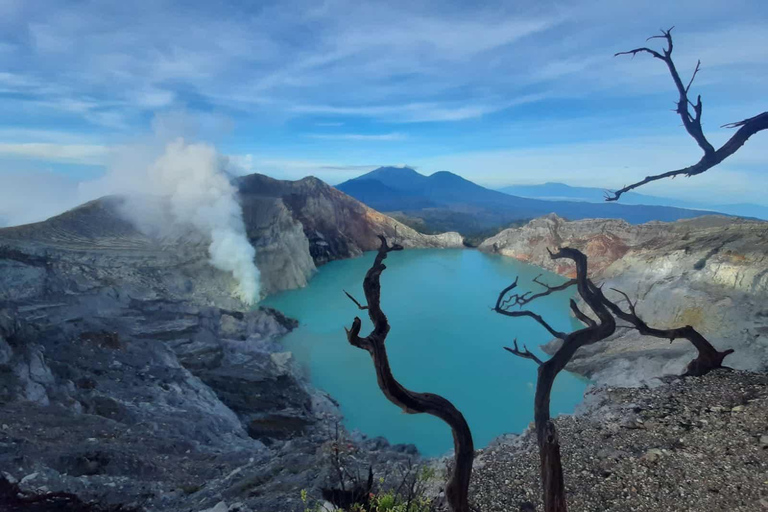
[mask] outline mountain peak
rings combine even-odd
[[[397,176],[412,176],[414,175],[423,176],[412,168],[405,166],[400,167],[398,166],[382,166],[360,177],[362,178],[366,177],[371,178],[378,177],[382,175]]]
[[[428,177],[443,180],[449,180],[447,179],[458,181],[458,180],[463,181],[469,181],[464,178],[454,173],[447,171],[437,171]]]
[[[400,190],[412,190],[421,186],[428,180],[428,178],[409,167],[383,166],[356,178],[347,181],[341,184],[337,188],[343,190],[345,186],[353,182],[372,181],[377,181],[389,187]]]

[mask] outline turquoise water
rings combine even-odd
[[[515,338],[545,358],[537,347],[552,338],[537,322],[527,318],[513,319],[493,313],[491,308],[499,291],[520,275],[519,289],[539,288],[530,281],[543,270],[511,259],[463,249],[425,249],[390,253],[382,279],[382,305],[392,327],[386,343],[394,375],[412,390],[443,394],[463,412],[473,432],[476,447],[482,447],[499,434],[522,431],[532,420],[536,364],[514,356],[501,349]],[[363,302],[362,281],[375,253],[367,253],[359,258],[333,262],[321,267],[306,288],[284,292],[265,299],[263,303],[299,320],[301,326],[283,339],[286,346],[309,371],[312,382],[339,402],[347,427],[370,436],[383,436],[393,443],[414,443],[425,456],[440,455],[453,448],[450,430],[440,420],[426,415],[407,415],[388,401],[379,390],[369,353],[348,344],[344,330],[358,314],[364,321],[362,335],[368,334],[371,326],[365,311],[360,311],[343,293],[344,288]],[[568,300],[572,294],[561,292],[534,302],[531,309],[541,314],[558,330],[570,330],[578,325],[569,315]],[[587,382],[564,372],[557,379],[552,395],[552,413],[570,413],[580,401]],[[545,272],[546,283],[559,284],[564,278]]]

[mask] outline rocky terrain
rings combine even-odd
[[[560,438],[569,509],[580,512],[683,511],[730,511],[753,512],[768,509],[768,375],[742,372],[718,371],[699,378],[686,378],[658,388],[600,388],[587,395],[583,414],[555,419]],[[478,453],[471,490],[475,505],[484,512],[530,510],[540,510],[539,458],[534,434],[530,429],[520,436],[503,439]]]
[[[249,309],[233,297],[234,279],[208,264],[206,240],[182,229],[159,234],[140,230],[121,215],[124,199],[108,196],[40,223],[0,230],[0,508],[14,506],[23,496],[153,511],[304,510],[299,491],[307,488],[313,496],[333,480],[332,448],[339,445],[336,430],[339,414],[333,399],[310,387],[278,340],[296,324],[270,308]],[[620,221],[567,221],[549,216],[486,241],[481,248],[529,261],[568,275],[572,268],[552,265],[545,248],[572,244],[589,254],[595,279],[642,299],[637,310],[651,322],[694,324],[720,347],[738,348],[726,362],[740,368],[764,369],[768,333],[766,224],[718,217],[632,226]],[[705,379],[704,396],[682,383],[656,390],[614,390],[600,396],[587,417],[559,419],[564,438],[613,439],[621,456],[566,463],[582,472],[568,480],[574,485],[583,477],[601,494],[572,494],[583,510],[624,510],[606,498],[627,487],[636,466],[682,471],[670,453],[697,462],[710,452],[682,449],[669,437],[676,427],[704,436],[731,429],[740,436],[724,455],[724,471],[743,463],[764,469],[764,452],[742,450],[760,430],[751,418],[765,418],[764,395],[752,396],[760,377],[734,373]],[[455,247],[463,244],[459,234],[422,235],[311,177],[291,183],[253,174],[238,181],[247,235],[255,247],[265,294],[304,285],[318,265],[376,248],[380,232],[408,247]],[[678,371],[690,357],[690,346],[639,338],[624,330],[614,339],[582,351],[570,368],[604,382],[635,384]],[[477,502],[497,511],[537,494],[532,447],[519,441],[482,452],[474,485]],[[343,431],[345,451],[354,452],[354,471],[373,465],[385,482],[416,456],[413,446],[391,446],[383,439],[351,441]],[[629,487],[629,493],[667,492],[652,470],[640,471],[650,479]],[[704,503],[718,505],[734,498],[732,487],[720,483]],[[619,418],[629,415],[659,428],[625,430]],[[757,504],[765,492],[744,486],[746,505]],[[689,397],[676,408],[664,406],[677,395]]]
[[[140,230],[121,215],[125,199],[107,196],[43,222],[0,230],[0,487],[34,495],[68,496],[87,502],[167,511],[198,510],[238,503],[247,510],[298,510],[301,488],[314,492],[330,482],[328,445],[339,417],[334,401],[308,385],[277,340],[297,324],[270,308],[250,310],[231,295],[236,283],[231,276],[212,267],[207,260],[207,241],[185,230],[170,230],[162,236]],[[424,236],[368,208],[314,178],[285,183],[254,174],[239,181],[247,234],[256,249],[265,293],[304,285],[316,267],[332,259],[352,257],[376,246],[378,233],[385,233],[407,247],[461,246],[459,235]],[[383,439],[355,444],[361,466],[372,464],[382,471],[414,456],[413,447],[390,447]],[[10,504],[0,492],[0,509]]]
[[[383,234],[407,248],[420,247],[462,247],[462,237],[457,233],[446,233],[438,235],[424,235],[385,215],[374,210],[314,177],[309,177],[296,181],[280,181],[256,173],[239,179],[238,183],[248,235],[257,252],[257,262],[263,276],[262,288],[267,294],[279,290],[304,286],[317,266],[332,260],[354,257],[379,246],[378,234]]]
[[[569,261],[551,261],[546,249],[569,245],[587,253],[593,280],[602,284],[606,294],[618,302],[623,298],[611,288],[622,290],[637,302],[637,313],[650,324],[660,327],[692,325],[720,349],[733,348],[737,351],[724,361],[734,368],[760,370],[768,369],[768,223],[716,216],[705,217],[668,223],[654,222],[633,226],[623,221],[598,219],[568,222],[554,215],[530,221],[526,226],[504,231],[482,243],[480,249],[529,262],[567,276],[573,276],[575,271]],[[616,385],[636,385],[643,382],[651,382],[663,375],[681,373],[694,351],[686,340],[669,341],[639,336],[635,330],[620,328],[612,338],[581,349],[568,368],[600,382]]]

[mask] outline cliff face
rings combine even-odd
[[[550,259],[546,249],[561,246],[572,246],[585,252],[589,258],[592,279],[602,284],[609,298],[621,300],[610,288],[618,288],[638,300],[637,311],[649,324],[664,327],[692,324],[719,348],[733,348],[737,351],[726,359],[726,364],[738,368],[755,370],[768,368],[768,223],[713,216],[667,223],[654,222],[635,226],[617,220],[588,220],[568,222],[553,215],[532,221],[524,227],[504,231],[482,243],[480,249],[527,261],[567,276],[574,275],[573,265]],[[694,352],[688,341],[669,342],[639,335],[633,330],[620,329],[616,337],[580,350],[569,368],[596,379],[617,384],[635,384],[642,380],[680,371]]]
[[[235,308],[238,302],[224,298],[236,287],[232,277],[216,270],[207,263],[207,242],[194,233],[182,231],[160,237],[140,231],[120,215],[124,199],[117,197],[106,197],[83,205],[44,222],[0,230],[0,267],[9,271],[0,282],[0,300],[13,300],[63,292],[81,293],[110,282],[135,294],[153,293],[158,297],[189,300]],[[256,250],[256,261],[262,276],[262,293],[268,294],[305,285],[317,266],[333,260],[353,257],[378,247],[378,235],[383,234],[407,247],[462,247],[462,237],[456,233],[423,235],[391,218],[375,211],[315,178],[306,178],[295,182],[275,180],[255,173],[238,181],[247,236]]]
[[[232,295],[234,278],[208,264],[208,241],[193,233],[177,230],[161,235],[139,231],[119,214],[125,200],[106,196],[44,222],[0,230],[0,415],[3,419],[0,434],[0,479],[18,480],[26,493],[69,491],[87,500],[143,506],[150,510],[202,510],[225,500],[238,501],[251,510],[286,510],[291,499],[299,503],[299,489],[313,489],[326,482],[326,453],[322,448],[339,413],[331,399],[308,385],[277,340],[296,324],[270,308],[248,311]],[[379,232],[394,237],[407,248],[460,246],[459,235],[424,236],[372,210],[315,179],[285,182],[250,175],[239,182],[247,234],[255,248],[265,293],[305,285],[317,265],[375,248]],[[392,451],[384,441],[358,447],[361,464],[375,464],[383,470],[408,454]]]
[[[281,181],[257,174],[240,178],[238,183],[249,233],[253,240],[258,240],[260,233],[256,230],[251,231],[262,205],[266,203],[280,204],[302,228],[308,244],[309,254],[315,265],[321,265],[329,261],[357,256],[363,252],[376,249],[379,245],[378,235],[382,234],[397,241],[406,248],[423,247],[462,247],[462,237],[457,233],[447,233],[439,235],[424,235],[401,223],[368,207],[316,178],[309,177],[296,181]]]

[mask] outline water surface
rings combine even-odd
[[[537,346],[552,339],[548,332],[530,318],[507,318],[490,311],[498,292],[518,276],[520,291],[541,289],[530,280],[543,272],[545,283],[560,284],[564,278],[518,261],[473,250],[451,249],[426,249],[389,253],[382,279],[382,307],[392,326],[386,343],[394,375],[411,390],[443,394],[463,412],[473,432],[476,447],[482,447],[499,434],[522,431],[533,419],[533,400],[536,369],[534,362],[516,357],[501,349],[516,338],[542,357],[547,357]],[[440,455],[453,448],[449,428],[439,420],[426,415],[407,415],[388,401],[378,388],[369,353],[348,344],[344,330],[358,314],[364,321],[361,336],[368,333],[371,326],[365,311],[360,311],[343,293],[344,288],[363,302],[362,281],[376,253],[367,253],[359,258],[332,262],[320,268],[306,288],[284,292],[265,299],[263,303],[299,320],[301,326],[283,339],[286,346],[309,371],[312,382],[339,402],[347,427],[370,436],[383,436],[393,443],[414,443],[424,455]],[[570,330],[579,325],[569,314],[568,301],[573,292],[549,295],[531,304],[533,310],[541,314],[558,330]],[[580,402],[586,383],[572,374],[562,373],[555,383],[552,398],[552,414],[569,413]]]

